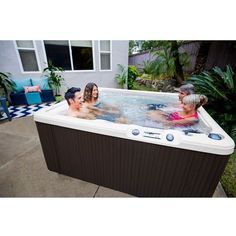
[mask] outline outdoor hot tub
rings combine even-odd
[[[134,121],[130,124],[120,124],[102,120],[89,120],[71,117],[65,115],[68,108],[67,102],[63,101],[48,108],[42,109],[34,114],[34,119],[36,123],[46,163],[49,170],[106,187],[137,196],[146,197],[207,197],[212,196],[227,163],[229,156],[234,152],[234,142],[202,107],[198,110],[200,120],[203,128],[198,132],[192,128],[174,129],[166,129],[162,127]],[[101,88],[99,94],[109,101],[109,96],[115,98],[115,107],[121,99],[121,105],[125,107],[124,100],[128,104],[144,98],[158,103],[172,100],[178,101],[177,94]]]

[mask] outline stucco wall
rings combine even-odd
[[[112,71],[99,71],[99,60],[98,45],[99,41],[94,41],[94,61],[95,71],[87,72],[63,72],[63,76],[65,79],[65,85],[62,89],[62,94],[66,88],[64,87],[70,87],[74,86],[83,88],[88,82],[95,82],[100,87],[108,87],[115,88],[119,86],[114,78],[117,73],[119,73],[117,66],[117,64],[128,66],[128,41],[116,40],[112,42]],[[27,77],[36,78],[41,76],[43,72],[26,73],[22,73],[21,71],[13,41],[7,40],[9,41],[0,41],[0,72],[10,72],[13,78],[23,78]],[[46,60],[46,56],[44,53],[42,41],[35,41],[36,47],[38,53],[39,63],[42,71],[46,66],[45,62]]]

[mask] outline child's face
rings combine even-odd
[[[191,112],[195,110],[195,109],[194,105],[187,104],[183,102],[182,105],[184,111],[187,112]]]

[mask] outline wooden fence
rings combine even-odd
[[[228,64],[232,65],[232,67],[236,67],[236,41],[210,41],[209,40],[210,44],[206,61],[204,68],[204,69],[208,70],[214,67],[214,66],[218,66],[223,69]],[[184,52],[188,53],[189,57],[189,64],[188,66],[183,68],[185,72],[193,72],[195,68],[197,59],[201,44],[201,41],[192,41],[190,42],[185,44],[179,48],[179,52]],[[129,56],[129,65],[134,65],[140,70],[142,70],[144,61],[151,60],[155,59],[155,58],[152,53],[148,52],[142,52],[144,53],[140,53]]]

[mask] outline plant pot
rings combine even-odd
[[[55,95],[55,98],[57,102],[60,102],[62,100],[62,96],[60,95]]]

